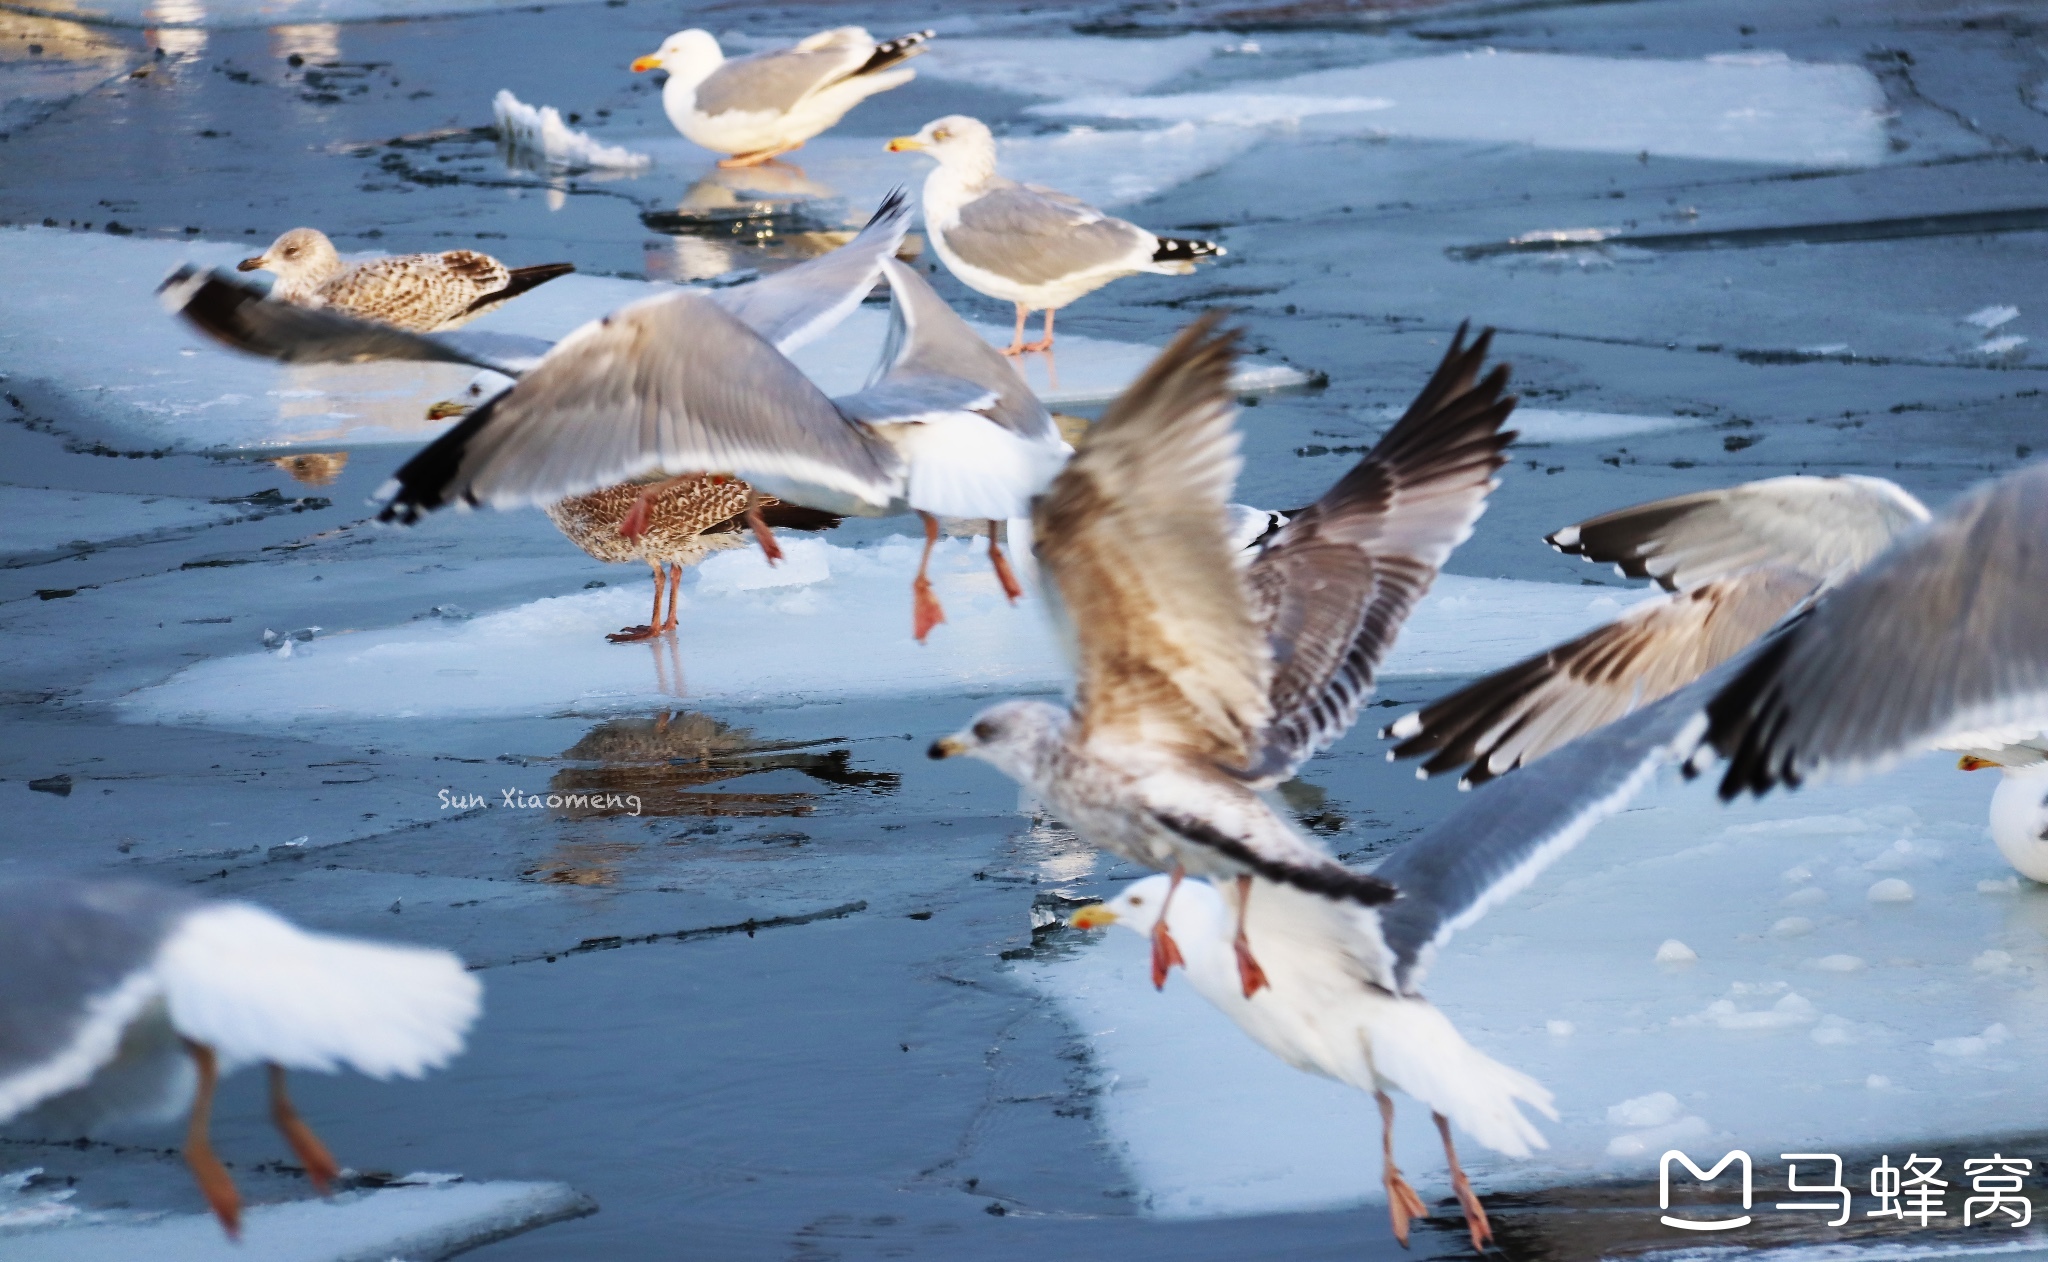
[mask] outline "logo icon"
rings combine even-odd
[[[1703,1170],[1682,1151],[1673,1149],[1664,1153],[1659,1163],[1659,1209],[1670,1209],[1670,1180],[1672,1161],[1680,1162],[1699,1182],[1710,1183],[1732,1164],[1739,1162],[1742,1176],[1742,1208],[1749,1211],[1753,1203],[1752,1163],[1749,1154],[1742,1150],[1731,1150],[1709,1169]],[[1694,1231],[1724,1231],[1748,1225],[1753,1218],[1747,1213],[1738,1218],[1714,1220],[1698,1220],[1673,1217],[1667,1213],[1659,1219],[1665,1226]]]

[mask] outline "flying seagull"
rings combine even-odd
[[[1055,311],[1116,279],[1140,272],[1188,274],[1198,259],[1224,255],[1224,248],[1212,242],[1162,237],[1105,213],[1055,189],[1017,183],[997,174],[994,138],[984,122],[955,114],[929,123],[915,135],[891,139],[889,151],[927,151],[939,162],[924,184],[923,203],[926,229],[936,252],[954,276],[972,290],[1016,304],[1016,328],[1007,354],[1052,350]],[[1045,311],[1043,337],[1035,343],[1024,342],[1024,325],[1031,310]]]
[[[1234,880],[1240,922],[1254,875],[1323,897],[1371,908],[1394,896],[1387,882],[1347,868],[1296,831],[1259,796],[1348,729],[1404,619],[1479,515],[1512,435],[1500,429],[1516,402],[1504,396],[1505,367],[1479,378],[1491,335],[1467,347],[1462,327],[1435,374],[1405,415],[1323,499],[1289,520],[1242,571],[1232,557],[1228,497],[1240,465],[1229,376],[1236,340],[1211,315],[1186,329],[1111,407],[1032,511],[1035,558],[1068,620],[1078,676],[1071,710],[1039,701],[1010,700],[982,711],[967,728],[932,744],[932,758],[969,755],[991,763],[1035,793],[1093,844],[1155,870]],[[1153,935],[1155,984],[1179,958],[1164,918]],[[1245,994],[1266,983],[1241,931],[1235,943]]]
[[[1765,643],[1707,707],[1710,726],[1691,765],[1697,765],[1710,749],[1729,761],[1719,787],[1724,798],[1798,784],[1816,775],[1858,773],[1933,747],[2015,744],[2048,729],[2048,557],[2048,463],[2036,463],[1968,492],[1832,591]]]
[[[916,72],[901,64],[924,51],[934,33],[928,29],[878,43],[861,27],[842,27],[809,36],[793,46],[727,60],[714,36],[698,28],[670,35],[657,52],[634,60],[632,71],[665,70],[669,76],[663,91],[663,106],[670,121],[683,136],[706,149],[729,155],[718,164],[722,167],[754,166],[797,148],[838,123],[846,113],[868,97],[911,81]]]
[[[240,1066],[261,1063],[268,1067],[272,1117],[317,1189],[324,1194],[340,1168],[291,1104],[283,1079],[287,1068],[331,1072],[344,1065],[376,1078],[416,1077],[453,1059],[479,1011],[480,986],[455,956],[439,951],[309,933],[254,905],[198,899],[177,891],[135,881],[11,878],[0,887],[0,1086],[0,1123],[19,1118],[76,1133],[119,1119],[167,1119],[190,1109],[184,1156],[211,1208],[231,1237],[239,1230],[240,1195],[208,1142],[209,1118],[216,1080]]]
[[[398,255],[345,264],[328,237],[314,228],[296,228],[281,235],[263,254],[240,261],[237,271],[269,271],[278,275],[270,298],[302,306],[325,307],[342,313],[419,332],[449,331],[551,280],[575,271],[573,265],[559,262],[511,269],[488,254],[467,250]]]
[[[1428,757],[1417,772],[1424,778],[1465,766],[1461,786],[1484,783],[1684,685],[1754,642],[1803,602],[1847,579],[1929,515],[1923,504],[1889,480],[1874,477],[1794,475],[1693,493],[1610,512],[1557,531],[1546,540],[1562,552],[1615,566],[1625,577],[1652,578],[1670,594],[1636,605],[1609,623],[1473,683],[1391,724],[1381,735],[1400,740],[1389,758]]]
[[[1185,956],[1185,973],[1197,991],[1260,1044],[1295,1068],[1345,1083],[1374,1095],[1383,1119],[1383,1177],[1395,1234],[1406,1246],[1409,1219],[1428,1216],[1423,1203],[1394,1161],[1390,1088],[1402,1091],[1431,1107],[1474,1247],[1483,1250],[1493,1237],[1484,1210],[1459,1161],[1449,1128],[1453,1123],[1487,1147],[1518,1158],[1548,1144],[1518,1108],[1523,1102],[1555,1121],[1552,1094],[1533,1079],[1486,1056],[1468,1043],[1443,1013],[1418,996],[1392,993],[1381,984],[1362,947],[1369,940],[1328,904],[1285,886],[1259,886],[1258,954],[1271,984],[1249,998],[1242,993],[1232,947],[1235,921],[1226,897],[1207,881],[1190,879],[1173,892],[1169,876],[1141,878],[1110,901],[1078,908],[1069,923],[1088,930],[1114,923],[1149,936],[1165,917]]]

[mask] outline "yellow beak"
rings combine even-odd
[[[1079,908],[1071,916],[1068,923],[1076,929],[1092,930],[1106,927],[1117,920],[1116,914],[1108,909],[1106,903],[1093,903]]]
[[[1972,755],[1963,755],[1959,760],[1957,766],[1959,770],[1970,771],[1997,768],[2001,764]]]
[[[923,150],[927,147],[914,136],[900,136],[890,140],[886,146],[888,152],[899,152]]]
[[[950,736],[936,739],[928,749],[928,757],[934,760],[943,760],[967,752],[967,745],[955,737]]]
[[[443,400],[431,404],[426,412],[426,420],[436,421],[463,416],[472,410],[470,405],[454,400]]]
[[[636,73],[645,72],[660,68],[662,61],[660,54],[651,54],[634,59],[629,68]]]

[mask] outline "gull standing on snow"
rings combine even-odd
[[[1518,1158],[1548,1144],[1517,1106],[1523,1102],[1555,1121],[1552,1093],[1528,1076],[1491,1059],[1468,1043],[1442,1012],[1418,996],[1388,989],[1384,972],[1369,967],[1369,938],[1323,901],[1283,886],[1260,885],[1257,951],[1271,985],[1249,997],[1242,994],[1232,947],[1234,918],[1224,896],[1207,881],[1191,880],[1172,891],[1170,878],[1156,874],[1133,883],[1114,899],[1077,909],[1069,923],[1087,930],[1114,923],[1149,936],[1165,917],[1185,957],[1185,973],[1197,991],[1260,1044],[1296,1069],[1328,1077],[1374,1095],[1383,1120],[1383,1178],[1396,1237],[1406,1246],[1409,1219],[1427,1216],[1427,1208],[1394,1162],[1390,1089],[1401,1090],[1430,1107],[1444,1146],[1452,1182],[1476,1250],[1492,1240],[1487,1216],[1458,1159],[1450,1128],[1453,1123],[1490,1149]]]
[[[212,902],[140,882],[12,878],[0,885],[0,1123],[19,1118],[76,1134],[119,1119],[165,1120],[190,1109],[184,1156],[214,1213],[232,1237],[239,1229],[240,1197],[207,1139],[217,1077],[249,1063],[268,1065],[272,1118],[317,1189],[324,1194],[340,1168],[290,1103],[283,1078],[288,1067],[331,1072],[344,1064],[375,1078],[418,1077],[458,1055],[480,1007],[480,985],[447,952],[310,933],[248,903]]]
[[[809,36],[793,46],[727,60],[711,33],[695,28],[671,35],[657,52],[631,62],[634,73],[661,68],[670,75],[663,89],[663,108],[682,136],[707,149],[730,156],[719,161],[721,167],[754,166],[802,146],[809,139],[829,129],[865,98],[910,82],[916,72],[901,63],[923,52],[934,33],[928,29],[878,43],[861,27],[842,27]]]
[[[1217,333],[1213,315],[1186,329],[1114,404],[1032,511],[1035,556],[1070,625],[1077,677],[1072,709],[1021,699],[986,708],[963,730],[932,744],[932,758],[968,755],[989,762],[1035,793],[1087,840],[1125,859],[1169,873],[1232,879],[1237,903],[1236,958],[1245,995],[1267,984],[1244,935],[1253,875],[1357,907],[1374,907],[1395,895],[1388,883],[1346,867],[1293,828],[1258,795],[1348,730],[1406,616],[1482,511],[1513,434],[1500,429],[1514,405],[1502,367],[1479,379],[1491,335],[1466,348],[1462,330],[1410,410],[1320,502],[1292,518],[1242,570],[1232,556],[1228,497],[1240,467],[1230,375],[1236,335]],[[1153,935],[1155,984],[1180,957],[1164,919]]]
[[[1224,247],[1208,241],[1163,238],[1051,188],[1017,183],[997,174],[995,140],[985,123],[955,114],[929,123],[914,136],[897,137],[888,143],[889,151],[928,151],[939,163],[925,181],[923,196],[925,226],[935,250],[953,275],[972,290],[1016,304],[1016,328],[1007,354],[1052,350],[1055,311],[1116,279],[1141,272],[1191,274],[1197,259],[1225,254]],[[1045,310],[1043,337],[1036,343],[1024,343],[1024,326],[1030,310]]]
[[[1753,643],[1795,607],[1856,573],[1904,533],[1929,519],[1927,508],[1896,484],[1876,477],[1794,475],[1693,493],[1617,510],[1559,530],[1546,538],[1559,551],[1615,566],[1625,577],[1652,578],[1670,594],[1634,606],[1610,623],[1468,685],[1391,724],[1381,735],[1401,740],[1389,758],[1429,757],[1417,773],[1424,778],[1469,764],[1460,785],[1484,783],[1685,685]]]
[[[391,256],[344,264],[329,238],[314,228],[296,228],[281,235],[263,254],[240,261],[237,271],[266,270],[278,275],[269,297],[302,306],[320,307],[422,333],[452,330],[553,279],[574,271],[573,265],[564,262],[511,269],[490,255],[468,250]]]

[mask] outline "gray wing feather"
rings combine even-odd
[[[882,261],[895,256],[910,222],[911,204],[905,191],[898,187],[885,198],[866,226],[848,243],[821,256],[749,284],[712,292],[712,300],[786,354],[832,329],[858,306],[879,279]]]
[[[161,304],[216,341],[246,353],[290,363],[352,363],[387,360],[463,363],[516,376],[550,348],[546,341],[501,334],[422,335],[328,310],[269,300],[261,290],[219,274],[184,265],[172,273],[158,290]]]
[[[0,1028],[0,1123],[20,1114],[49,1097],[81,1085],[98,1065],[82,1063],[68,1081],[53,1080],[50,1074],[68,1058],[84,1055],[80,1042],[94,1022],[90,1004],[151,967],[158,949],[180,918],[201,903],[185,895],[138,882],[16,878],[0,884]]]
[[[804,98],[861,68],[873,51],[872,45],[863,50],[839,43],[813,49],[785,48],[727,60],[697,87],[694,97],[696,110],[709,117],[729,112],[754,113],[761,112],[786,113]]]
[[[914,269],[891,257],[882,260],[880,266],[891,287],[892,315],[890,330],[870,390],[877,386],[927,382],[951,383],[937,389],[957,391],[962,385],[975,387],[993,398],[971,409],[1023,438],[1058,442],[1057,424],[1008,359],[971,328]]]
[[[500,507],[546,503],[654,473],[722,472],[823,488],[830,507],[849,495],[871,504],[887,504],[899,488],[903,468],[896,453],[864,427],[848,420],[786,357],[704,295],[683,291],[640,301],[575,331],[515,386],[477,410],[409,461],[378,494],[388,502],[382,519],[407,521],[451,503]]]
[[[844,415],[872,424],[909,422],[936,415],[988,409],[998,401],[995,394],[971,382],[945,377],[923,378],[880,382],[853,395],[841,396],[832,401]]]
[[[1731,675],[1736,664],[1730,662],[1694,684],[1570,744],[1518,773],[1475,791],[1470,800],[1393,855],[1373,872],[1399,889],[1397,900],[1379,910],[1381,933],[1393,957],[1398,989],[1412,991],[1444,940],[1520,890],[1586,836],[1600,822],[1624,809],[1661,766],[1676,761],[1705,725],[1700,713],[1714,690]]]
[[[958,222],[944,231],[945,246],[966,263],[1023,284],[1042,284],[1073,275],[1125,264],[1135,271],[1150,261],[1158,239],[1143,229],[1060,195],[1004,181],[960,208]]]
[[[2048,713],[2048,509],[2048,464],[2036,464],[1972,491],[1828,595],[1713,700],[1708,742],[1731,762],[1720,785],[1723,797],[1799,782],[1820,771],[1869,769],[1939,743],[1948,735],[2011,725],[2037,725]]]
[[[1565,528],[1548,537],[1553,546],[1591,561],[1616,564],[1628,576],[1653,578],[1667,589],[1683,591],[1764,564],[1794,566],[1812,575],[1816,583],[1838,580],[1867,564],[1907,530],[1927,520],[1927,510],[1918,500],[1887,479],[1854,475],[1831,477],[1791,475],[1674,497],[1611,512]]]
[[[1245,778],[1260,784],[1278,783],[1349,730],[1374,683],[1378,666],[1452,550],[1471,533],[1515,434],[1501,429],[1517,401],[1503,394],[1508,374],[1503,366],[1479,379],[1490,344],[1490,330],[1467,347],[1462,326],[1435,373],[1400,421],[1316,504],[1291,518],[1248,568],[1243,578],[1273,655],[1272,718]]]

